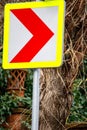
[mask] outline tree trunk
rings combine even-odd
[[[69,112],[72,101],[72,96],[71,92],[67,89],[63,80],[59,72],[61,70],[57,69],[43,69],[41,73],[42,77],[41,78],[41,91],[40,102],[41,100],[40,107],[40,130],[63,130],[65,129],[65,125],[66,117],[67,117],[69,113],[67,112]]]

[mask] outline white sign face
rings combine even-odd
[[[6,68],[32,68],[51,67],[58,67],[62,62],[62,44],[63,38],[62,40],[63,34],[63,25],[60,25],[63,23],[64,17],[64,10],[62,7],[64,6],[64,2],[63,1],[55,4],[54,2],[37,2],[29,2],[25,4],[24,3],[18,4],[7,4],[5,8],[5,17],[4,43],[3,63],[3,67]],[[61,21],[62,19],[62,22],[59,26],[59,24]]]
[[[58,7],[52,7],[48,8],[43,8],[37,9],[39,8],[33,9],[32,10],[45,24],[54,34],[53,35],[46,43],[42,48],[41,47],[39,51],[31,60],[31,62],[47,61],[47,62],[51,61],[55,61],[56,59],[56,35],[58,22],[57,21],[58,17],[57,13],[58,15]],[[10,30],[9,47],[9,56],[8,58],[10,63],[14,57],[24,48],[22,47],[25,47],[29,40],[30,41],[32,39],[33,35],[33,33],[31,33],[11,11],[10,16],[10,22],[11,22],[10,26]],[[41,39],[42,41],[45,36],[46,35],[50,35],[47,33],[48,34],[43,34],[45,33],[41,31],[40,35],[44,35],[42,39]],[[36,46],[38,46],[38,43],[36,43],[36,44],[32,46],[33,51]],[[42,30],[42,28],[43,27],[39,26],[39,30]],[[23,59],[22,55],[20,59],[19,58],[19,62],[21,62],[21,58],[22,58]],[[52,18],[54,15],[55,13],[55,16],[52,20]],[[25,61],[25,59],[25,57],[24,60],[25,62],[29,62],[27,61]],[[38,32],[38,30],[37,30],[34,31]],[[32,53],[31,51],[30,55]],[[22,53],[23,56],[24,54]],[[31,22],[32,24],[32,21]],[[37,34],[38,36],[38,33]],[[28,57],[28,54],[27,55]]]

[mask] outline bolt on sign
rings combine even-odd
[[[3,54],[3,68],[6,69],[10,69],[15,68],[13,69],[20,68],[38,68],[53,67],[57,67],[61,65],[62,64],[63,46],[64,20],[65,4],[64,0],[58,0],[58,1],[38,2],[34,2],[16,3],[6,4],[4,14],[4,35]]]

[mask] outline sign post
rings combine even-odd
[[[34,71],[33,82],[33,97],[32,110],[32,130],[38,130],[39,126],[39,82],[40,74],[40,70],[39,69],[35,69]]]

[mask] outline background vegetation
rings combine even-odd
[[[74,97],[71,110],[70,115],[68,121],[69,122],[78,122],[87,121],[87,55],[83,61],[83,64],[81,66],[77,77],[74,82],[73,87],[73,97]]]
[[[2,65],[2,54],[3,48],[2,50],[3,36],[3,24],[2,26],[3,17],[1,17],[2,14],[3,16],[3,8],[0,4],[0,123],[1,125],[5,120],[6,122],[6,117],[11,114],[13,109],[18,107],[18,103],[21,102],[25,105],[25,108],[29,108],[29,110],[32,106],[31,107],[32,101],[32,86],[33,74],[33,70],[28,70],[27,76],[25,84],[26,89],[25,96],[24,98],[14,97],[14,95],[10,95],[7,91],[6,93],[7,82],[7,78],[9,75],[9,70],[3,70]],[[81,65],[80,66],[79,71],[77,77],[74,82],[73,87],[73,97],[74,97],[71,110],[70,112],[70,116],[68,117],[67,122],[79,122],[86,121],[87,123],[87,55],[85,55],[85,57]],[[78,30],[80,30],[77,23],[78,23],[79,19],[76,19],[75,23],[74,23],[77,28],[77,32],[76,33],[78,32],[77,38],[78,37],[79,37],[79,34]],[[70,8],[67,3],[67,8],[68,12],[66,15],[67,21],[70,16],[67,17],[68,13],[69,14]],[[29,119],[24,122],[26,126],[30,128]],[[66,36],[68,40],[64,42],[67,42],[71,40],[68,33],[67,34]],[[4,0],[1,1],[2,5],[4,5],[6,1]],[[69,55],[65,55],[66,60],[67,58],[67,56],[69,60]],[[75,4],[74,2],[70,5],[74,5],[78,3],[76,2]],[[73,17],[76,18],[78,16],[77,13],[76,16]],[[72,38],[73,40],[73,35],[76,35],[74,34],[73,33]],[[84,37],[85,41],[87,41],[86,37],[85,39]],[[3,130],[3,128],[0,128],[0,130]],[[71,29],[72,24],[69,28]],[[76,41],[78,45],[77,39],[76,40]],[[28,114],[29,118],[31,117]],[[67,23],[66,24],[68,27]],[[83,33],[82,36],[83,38]],[[75,13],[74,11],[73,13]],[[65,31],[67,32],[67,30]],[[71,31],[70,29],[69,31]],[[72,32],[74,33],[74,31]]]

